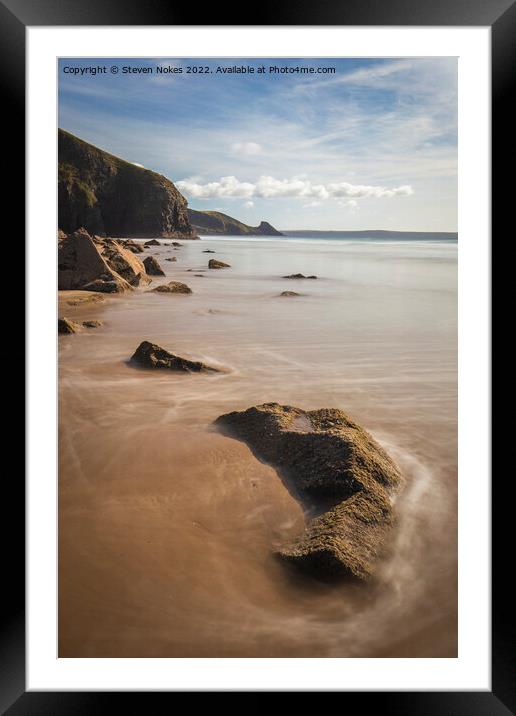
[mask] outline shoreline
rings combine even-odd
[[[405,634],[390,590],[412,561],[410,541],[405,533],[396,558],[381,565],[379,594],[345,591],[335,603],[335,593],[319,594],[311,608],[303,598],[296,618],[316,619],[321,634],[312,634],[312,653],[279,626],[307,586],[292,585],[270,560],[271,542],[298,528],[301,514],[271,468],[258,462],[243,444],[210,431],[211,421],[223,413],[272,400],[305,408],[342,407],[383,442],[414,476],[436,454],[429,430],[434,409],[429,401],[426,414],[405,415],[390,403],[407,380],[394,368],[407,349],[395,331],[375,338],[367,312],[357,324],[349,307],[357,288],[331,275],[333,256],[291,254],[284,236],[272,238],[287,247],[285,257],[248,246],[268,239],[230,239],[210,236],[203,241],[221,243],[215,257],[229,260],[233,269],[212,272],[199,279],[188,269],[209,262],[198,241],[177,249],[177,263],[163,261],[172,248],[166,244],[152,249],[166,272],[155,284],[178,278],[193,288],[192,296],[156,296],[142,289],[67,308],[66,317],[101,318],[105,326],[80,335],[60,337],[60,425],[61,439],[60,498],[60,556],[64,588],[60,655],[262,655],[273,632],[280,655],[369,655],[390,651],[390,655],[453,655],[453,640],[444,636],[455,616],[448,605],[433,632],[420,616]],[[220,377],[141,374],[125,364],[140,341],[146,338],[180,354],[228,365],[231,374]],[[216,585],[234,612],[235,628],[242,629],[246,589],[233,580],[247,579],[272,620],[269,625],[254,614],[256,629],[247,648],[236,634],[226,642],[211,642],[209,625],[203,622],[203,610],[229,627],[225,604],[208,606],[202,594]],[[324,261],[323,280],[293,286],[308,293],[303,299],[278,299],[279,288],[293,287],[280,275],[293,262],[292,270],[311,269],[313,260]],[[452,443],[451,452],[431,479],[414,478],[428,501],[429,488],[440,500],[443,476],[453,479]],[[421,523],[421,501],[410,490],[398,503],[405,511],[409,533]],[[348,630],[357,628],[357,614],[372,621],[385,642],[379,645],[368,631],[358,643]],[[338,622],[346,637],[339,646],[324,624],[330,613],[340,613]],[[157,589],[165,595],[176,594],[178,613],[160,597],[163,620],[151,604]],[[401,630],[396,637],[383,634],[388,626],[380,616],[381,603]],[[159,586],[148,592],[145,584],[135,588],[147,563]],[[413,363],[402,360],[414,379],[433,354],[425,353]],[[386,368],[363,362],[366,355],[388,349]],[[112,614],[115,595],[123,601],[122,614],[111,627],[102,615]],[[140,625],[132,639],[122,637],[129,613]],[[186,587],[196,583],[196,612],[189,615]],[[364,293],[377,306],[383,305],[378,287]],[[89,635],[75,622],[77,608],[91,631]],[[102,628],[111,636],[111,652],[102,646]],[[202,571],[184,561],[187,554],[196,555]],[[133,613],[138,602],[148,604],[148,615]],[[426,633],[427,642],[418,644],[413,635],[418,630]],[[398,301],[389,280],[381,290]],[[382,376],[390,372],[398,382],[391,386]],[[157,634],[158,623],[166,630],[165,643]],[[424,387],[424,400],[434,400],[431,389]],[[372,342],[365,352],[361,345],[367,334]],[[100,555],[106,548],[112,556],[106,564]],[[204,645],[187,628],[200,630]],[[186,619],[177,640],[172,632]],[[136,580],[134,587],[124,581],[129,574]],[[453,587],[444,602],[453,604]],[[337,335],[345,351],[334,348]],[[434,535],[427,546],[435,554]],[[348,259],[345,245],[342,259],[344,268]],[[92,588],[100,577],[106,586]],[[76,571],[74,559],[88,575]],[[116,566],[117,548],[124,557]],[[409,314],[407,326],[418,325]],[[453,515],[453,494],[447,513]],[[180,564],[179,577],[170,571]],[[227,575],[219,584],[217,573]]]

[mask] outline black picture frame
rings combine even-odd
[[[288,3],[283,0],[254,4],[246,22],[241,6],[228,4],[197,7],[174,6],[167,0],[149,0],[145,3],[130,0],[0,0],[0,85],[7,142],[9,180],[7,204],[18,239],[24,228],[25,207],[22,188],[25,184],[25,34],[27,26],[136,25],[291,25],[490,26],[492,34],[492,124],[493,234],[509,224],[511,182],[502,180],[502,169],[515,149],[513,135],[515,113],[511,79],[516,67],[516,2],[512,0],[398,0],[359,0]],[[14,462],[12,470],[4,474],[4,581],[0,642],[0,710],[14,715],[24,714],[95,713],[123,707],[122,698],[130,711],[151,708],[156,714],[175,705],[175,693],[25,692],[25,507],[23,478]],[[507,551],[512,539],[511,501],[507,500],[504,485],[493,483],[492,575],[492,692],[343,692],[344,707],[377,708],[384,714],[419,716],[434,715],[500,716],[516,712],[516,642],[513,599],[506,580],[511,580]],[[13,358],[18,366],[23,361],[24,341],[20,326],[18,302],[17,316],[7,328],[19,336],[12,349],[1,354],[5,375],[12,374]],[[12,404],[11,429],[22,434],[23,400],[20,390]],[[20,241],[16,261],[20,267]]]

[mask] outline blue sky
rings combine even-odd
[[[192,208],[220,210],[253,225],[263,219],[282,229],[368,229],[456,231],[457,225],[457,58],[401,59],[160,59],[61,59],[59,61],[59,126],[116,155],[170,177],[187,198]],[[314,73],[270,74],[269,67],[314,68]],[[220,73],[216,67],[254,66],[255,74]],[[94,75],[69,72],[96,66],[106,67],[107,72]],[[186,66],[208,66],[209,74],[187,74]],[[151,68],[154,72],[124,74],[122,67]],[[157,66],[176,68],[176,73],[157,74]],[[321,68],[335,68],[335,73],[322,73]],[[262,75],[257,70],[261,65],[267,69]]]

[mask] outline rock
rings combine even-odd
[[[174,355],[157,345],[144,340],[138,347],[130,360],[134,363],[143,368],[156,369],[166,369],[184,372],[219,372],[218,370],[198,361],[193,361]]]
[[[152,256],[148,256],[144,261],[144,266],[147,274],[152,275],[156,275],[164,276],[165,272],[161,268],[157,260]]]
[[[77,323],[65,317],[58,319],[58,334],[75,334],[80,327],[80,324]]]
[[[58,290],[74,290],[78,289],[103,292],[120,292],[131,290],[130,284],[112,268],[103,252],[104,241],[98,237],[92,238],[85,229],[81,228],[71,234],[65,235],[58,240]],[[128,250],[127,255],[135,258]]]
[[[317,279],[317,276],[314,275],[306,276],[300,273],[296,273],[298,274],[294,274],[283,276],[283,278],[290,279]]]
[[[214,259],[210,259],[208,263],[208,267],[211,269],[220,269],[228,267],[230,267],[230,265],[221,261],[216,260]]]
[[[124,248],[129,250],[134,253],[144,253],[144,246],[140,243],[138,243],[132,240],[122,240],[120,242]]]
[[[146,269],[143,262],[131,251],[123,246],[120,242],[112,239],[104,239],[99,248],[102,255],[106,260],[111,269],[127,281],[132,286],[137,286],[151,282],[146,273]]]
[[[273,465],[294,495],[307,508],[319,515],[308,521],[305,533],[297,540],[281,548],[278,553],[281,558],[326,578],[346,575],[366,579],[370,577],[393,522],[390,494],[400,485],[402,479],[398,467],[373,437],[341,411],[336,409],[305,411],[298,408],[270,403],[220,416],[215,422],[224,432],[246,442],[258,458]]]
[[[82,324],[85,327],[90,328],[94,328],[99,327],[103,325],[101,321],[94,319],[91,320],[83,321]]]
[[[143,242],[145,247],[150,246],[160,246],[161,244],[158,240],[154,239],[147,241]]]
[[[296,292],[292,291],[283,291],[280,295],[280,296],[287,297],[291,297],[300,296],[300,294]]]
[[[174,257],[170,257],[165,259],[166,261],[175,262],[177,261],[177,259],[174,255]]]
[[[163,284],[149,290],[148,292],[171,293],[191,294],[192,290],[185,284],[177,281],[173,281],[167,284]]]
[[[203,274],[194,274],[195,277],[205,277],[205,275]]]
[[[58,297],[60,301],[65,301],[67,305],[74,306],[80,306],[87,303],[104,301],[104,296],[99,293],[95,293],[87,291],[82,291],[78,290],[76,291],[59,291]]]
[[[202,253],[217,253],[213,250],[207,249],[202,251],[204,252]]]
[[[173,241],[171,242],[172,246],[177,247],[181,247],[184,245],[177,241]]]

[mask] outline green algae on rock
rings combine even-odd
[[[247,443],[257,457],[275,466],[285,483],[306,508],[318,511],[318,516],[309,519],[305,533],[296,541],[281,548],[278,553],[280,557],[318,575],[327,576],[351,575],[361,579],[369,579],[393,522],[390,495],[401,483],[401,475],[397,466],[373,437],[339,409],[326,409],[308,411],[275,403],[269,403],[220,416],[215,422],[224,432]]]

